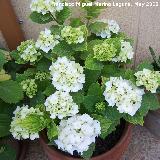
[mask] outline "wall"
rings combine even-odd
[[[148,46],[150,45],[156,49],[159,53],[156,54],[160,55],[160,4],[159,3],[159,7],[137,7],[135,6],[130,8],[126,7],[119,8],[117,7],[111,7],[107,8],[105,12],[101,14],[100,18],[104,18],[113,19],[117,20],[121,27],[123,32],[124,30],[129,36],[133,37],[135,44],[134,42],[135,56],[135,64],[139,63],[142,59],[150,57],[148,53]],[[39,25],[32,22],[28,19],[28,17],[30,13],[29,5],[31,0],[11,0],[14,8],[19,19],[23,21],[23,24],[21,24],[23,30],[25,34],[26,39],[32,39],[30,38],[36,39],[40,31],[47,27],[46,25]],[[0,44],[4,44],[4,41],[1,35],[0,37]],[[133,5],[138,0],[130,0],[131,1]],[[121,2],[130,2],[126,0],[125,0],[121,0]],[[143,2],[148,2],[148,0],[143,0]],[[79,15],[76,10],[76,16],[78,16]],[[104,2],[106,0],[100,0]],[[114,1],[117,2],[116,0]]]

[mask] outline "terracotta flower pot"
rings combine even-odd
[[[128,147],[131,138],[132,130],[132,125],[130,124],[126,124],[125,128],[121,137],[119,141],[111,150],[101,155],[91,158],[91,160],[120,160],[121,156],[123,155],[125,151]],[[77,160],[80,158],[74,158],[70,156],[68,156],[57,150],[52,147],[51,149],[51,147],[47,145],[48,140],[46,135],[43,132],[40,137],[40,142],[43,147],[43,148],[49,159],[50,160]]]
[[[159,139],[160,139],[160,126],[159,128],[160,124],[160,109],[156,111],[150,111],[145,118],[145,121],[144,126],[155,136]],[[159,101],[160,103],[160,93],[158,96]]]

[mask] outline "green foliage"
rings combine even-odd
[[[49,96],[55,92],[56,90],[52,84],[49,84],[43,92],[43,93],[45,96]]]
[[[100,62],[95,59],[94,59],[92,55],[89,55],[86,60],[85,63],[85,68],[92,70],[102,70],[104,66],[102,62]]]
[[[72,93],[71,94],[71,95],[73,99],[74,102],[78,105],[82,104],[84,101],[84,95],[82,91],[78,91],[80,92]]]
[[[100,137],[103,139],[105,139],[108,134],[108,130],[111,126],[112,125],[112,121],[111,120],[106,118],[106,117],[100,115],[94,114],[91,116],[100,122],[101,129],[101,133]]]
[[[138,65],[136,69],[137,71],[141,71],[145,68],[146,69],[153,70],[153,67],[151,63],[147,60],[144,61]]]
[[[134,116],[126,115],[124,115],[124,119],[131,123],[136,124],[144,125],[143,124],[144,122],[143,117],[146,116],[149,110],[155,110],[159,108],[160,106],[159,102],[156,96],[156,95],[149,93],[145,93],[147,94],[143,95],[143,99],[142,102],[141,107]]]
[[[87,49],[87,42],[85,41],[86,42],[76,44],[72,44],[71,46],[74,51],[86,51]]]
[[[58,135],[58,130],[56,124],[53,122],[51,123],[47,126],[47,136],[49,140],[49,141],[53,141]]]
[[[0,82],[0,98],[7,103],[16,103],[23,99],[23,92],[21,87],[17,82],[10,80],[8,81]]]
[[[52,64],[51,61],[45,58],[42,58],[37,64],[37,70],[44,72],[42,71],[46,72],[44,71],[49,72],[49,68],[51,65]]]
[[[56,12],[56,19],[59,24],[63,24],[67,18],[71,15],[71,11],[69,7],[64,7],[63,10],[59,11],[61,12]]]
[[[110,76],[114,76],[116,75],[114,74],[119,72],[119,70],[116,64],[108,64],[104,65],[104,68],[102,70],[102,74],[104,77],[108,77],[109,79]]]
[[[71,18],[70,21],[70,26],[75,27],[79,27],[80,26],[85,24],[80,20],[82,19],[79,18]]]
[[[5,56],[2,51],[1,49],[0,51],[0,70],[3,69],[3,65],[7,62]]]
[[[53,35],[61,35],[61,31],[63,28],[63,26],[59,25],[52,25],[50,28],[51,31]]]
[[[86,160],[90,159],[92,156],[95,149],[95,144],[93,142],[89,147],[89,149],[87,151],[83,152],[82,157]]]
[[[107,24],[102,22],[93,22],[95,23],[91,23],[89,27],[89,28],[91,31],[91,32],[96,34],[102,32],[104,29],[105,31],[105,29],[107,26]]]
[[[70,45],[66,44],[68,43],[64,41],[61,41],[60,43],[56,45],[52,51],[53,54],[57,54],[55,55],[62,57],[60,56],[65,56],[69,57],[73,55],[74,53],[74,52]]]
[[[5,145],[0,145],[0,159],[3,160],[16,160],[16,152],[14,148],[9,145],[3,144]]]
[[[51,14],[49,13],[48,13],[44,15],[40,13],[36,12],[32,12],[30,15],[30,18],[33,22],[41,24],[45,24],[50,22],[53,21],[53,18]]]

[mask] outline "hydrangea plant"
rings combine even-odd
[[[125,34],[121,32],[119,24],[114,20],[99,20],[98,17],[103,8],[97,6],[89,7],[82,7],[86,14],[79,18],[70,18],[71,12],[71,8],[64,6],[54,6],[55,2],[64,2],[60,0],[32,0],[30,8],[32,12],[30,17],[34,22],[42,24],[54,21],[55,24],[41,32],[37,40],[28,40],[22,43],[15,51],[11,52],[12,59],[13,57],[16,63],[20,64],[25,67],[21,73],[16,73],[15,80],[22,86],[25,96],[24,100],[18,106],[14,113],[15,115],[11,124],[11,132],[16,139],[34,139],[39,137],[38,133],[45,129],[50,143],[59,149],[73,155],[75,150],[82,158],[91,158],[95,148],[96,137],[100,137],[104,139],[115,130],[121,119],[131,123],[143,125],[143,119],[149,110],[154,110],[158,108],[159,104],[155,94],[156,88],[160,85],[159,76],[159,72],[148,71],[144,64],[140,64],[137,68],[127,68],[126,66],[131,63],[134,57],[133,44],[131,39]]]

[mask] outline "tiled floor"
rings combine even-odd
[[[158,140],[149,133],[145,128],[138,126],[136,126],[133,130],[133,134],[131,142],[128,149],[122,159],[123,160],[160,160],[160,140]],[[25,160],[48,160],[39,144],[39,142],[38,141],[30,143],[29,149],[26,156]]]

